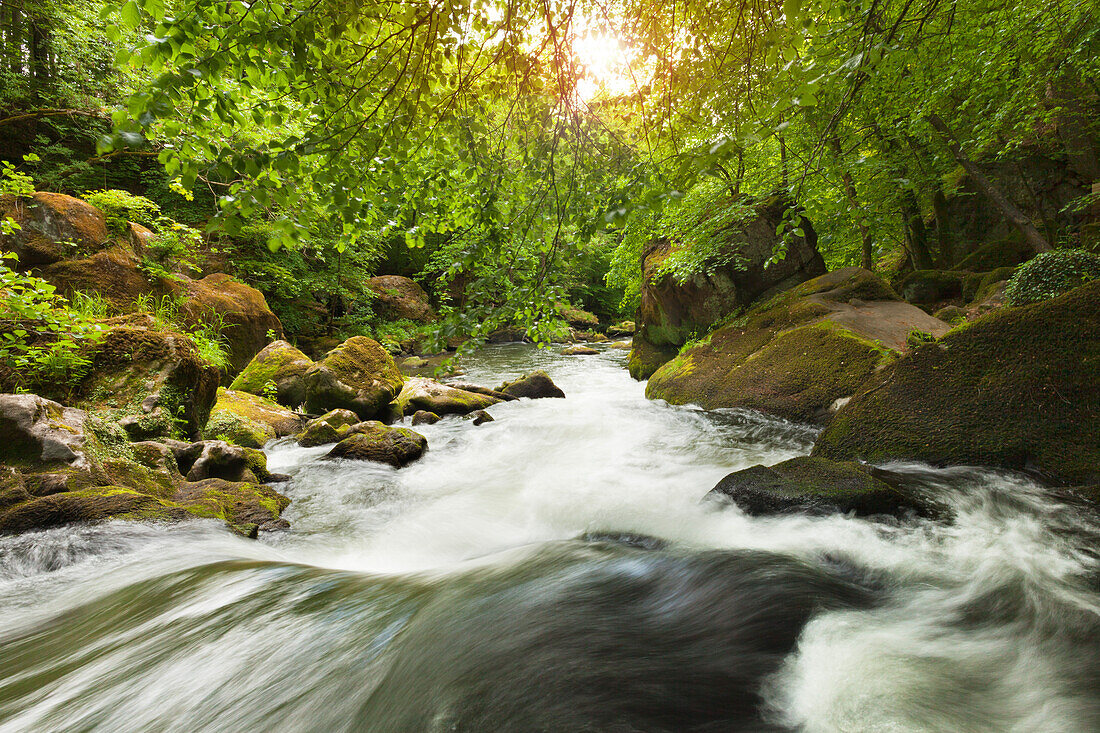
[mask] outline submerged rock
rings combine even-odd
[[[565,394],[552,380],[546,372],[541,370],[535,370],[511,382],[505,382],[499,387],[498,391],[515,398],[564,398]]]
[[[496,421],[486,410],[479,410],[468,416],[470,417],[475,426],[479,426],[485,423]]]
[[[858,516],[889,515],[900,517],[911,515],[937,517],[942,511],[935,503],[912,490],[902,488],[896,481],[892,482],[893,474],[855,462],[837,462],[820,458],[798,457],[770,467],[759,465],[728,474],[706,495],[707,499],[729,498],[746,513],[754,516],[793,513],[825,514],[830,513],[853,513]]]
[[[813,455],[827,458],[873,460],[903,459],[924,461],[936,465],[983,465],[1033,471],[1053,481],[1084,485],[1100,481],[1100,284],[1099,280],[1043,303],[995,311],[947,334],[936,343],[915,350],[870,379],[826,427],[814,447]]]
[[[751,408],[801,422],[824,421],[839,402],[855,393],[861,385],[905,348],[907,335],[915,329],[939,336],[950,330],[948,325],[901,301],[880,278],[861,268],[846,268],[806,282],[748,310],[744,315],[723,325],[696,344],[690,345],[651,376],[646,391],[647,397],[677,404],[695,403],[707,409],[726,408]]]
[[[349,339],[327,353],[323,360],[310,367],[303,376],[306,410],[317,413],[338,408],[352,410],[363,420],[373,418],[398,396],[404,383],[404,378],[388,352],[374,340],[360,335]]]
[[[263,395],[274,388],[277,403],[291,407],[298,407],[306,401],[306,392],[303,378],[305,374],[314,364],[313,360],[286,341],[278,340],[267,345],[256,355],[233,381],[229,388],[257,395]]]
[[[411,377],[405,383],[395,401],[398,411],[406,416],[422,410],[441,415],[459,414],[464,415],[498,403],[500,399],[490,395],[469,391],[422,377]]]
[[[377,421],[367,421],[353,427],[350,435],[342,439],[325,457],[380,462],[399,468],[419,459],[427,448],[427,441],[424,436],[406,428],[388,427]]]
[[[354,412],[344,409],[336,409],[308,422],[303,430],[297,437],[299,444],[304,447],[311,447],[336,442],[346,435],[349,429],[360,422],[359,418]]]

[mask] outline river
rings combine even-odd
[[[623,367],[625,351],[573,358],[519,344],[488,348],[466,361],[466,380],[490,386],[534,368],[546,368],[568,398],[521,401],[491,407],[495,421],[478,427],[456,417],[418,428],[430,442],[426,457],[406,468],[320,460],[327,447],[304,449],[286,441],[268,446],[270,468],[290,474],[290,530],[246,541],[211,521],[172,526],[113,523],[0,538],[0,733],[104,731],[469,731],[655,733],[678,731],[1052,731],[1100,731],[1100,604],[1096,524],[1024,479],[987,471],[898,465],[955,508],[955,521],[871,521],[842,516],[750,518],[732,506],[699,501],[725,473],[758,463],[769,464],[809,452],[814,430],[750,413],[703,411],[648,401]]]

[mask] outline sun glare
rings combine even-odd
[[[617,37],[606,33],[586,33],[575,37],[572,42],[572,50],[582,68],[582,75],[576,86],[576,94],[581,101],[588,102],[602,93],[611,97],[629,93],[634,87],[634,80],[631,70],[632,53]]]

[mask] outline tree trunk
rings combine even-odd
[[[910,188],[903,190],[901,202],[903,215],[905,222],[905,237],[910,257],[914,268],[920,270],[936,269],[928,247],[927,231],[915,192]]]
[[[957,257],[954,234],[951,230],[951,223],[948,202],[942,190],[937,189],[934,194],[932,202],[936,224],[936,231],[941,262],[943,269],[951,269],[955,262]]]
[[[996,187],[963,151],[955,135],[944,121],[938,115],[928,114],[925,119],[939,132],[948,148],[958,162],[968,174],[980,192],[1018,229],[1035,252],[1039,253],[1051,250],[1051,245],[1025,214]]]
[[[873,238],[862,214],[862,208],[859,204],[853,178],[843,162],[842,149],[839,139],[836,135],[831,135],[829,142],[840,168],[846,196],[855,213],[854,219],[861,235],[861,264],[864,269],[874,270],[874,255]]]

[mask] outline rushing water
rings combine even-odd
[[[321,461],[326,448],[270,447],[271,468],[292,474],[291,531],[244,541],[211,522],[159,527],[118,523],[0,538],[0,731],[470,731],[655,733],[667,731],[1100,731],[1100,596],[1097,592],[1097,526],[1021,479],[988,472],[892,466],[915,474],[956,508],[955,522],[875,522],[841,516],[757,518],[700,499],[724,474],[757,463],[773,463],[808,452],[814,431],[747,413],[709,413],[648,402],[622,367],[623,352],[572,358],[517,345],[488,349],[470,364],[466,379],[491,386],[533,367],[546,368],[569,396],[564,400],[525,400],[492,407],[496,421],[477,427],[455,417],[421,429],[431,445],[424,459],[402,470],[364,463]]]

